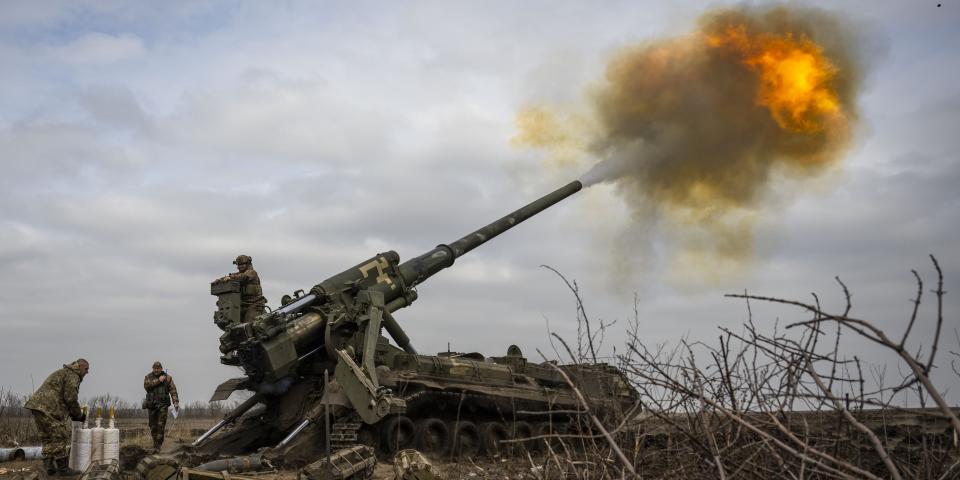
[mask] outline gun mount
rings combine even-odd
[[[293,455],[299,445],[315,446],[322,441],[309,427],[315,423],[332,422],[331,444],[337,448],[361,442],[395,450],[426,441],[436,448],[470,449],[470,437],[476,447],[508,434],[503,413],[517,420],[520,410],[577,408],[575,397],[553,365],[529,364],[516,346],[511,346],[506,356],[487,359],[478,354],[420,355],[392,314],[417,300],[416,286],[452,264],[458,258],[582,189],[580,181],[574,181],[467,235],[401,263],[398,253],[391,250],[374,256],[313,286],[308,292],[284,296],[280,308],[243,323],[238,312],[239,286],[230,282],[213,282],[210,292],[218,297],[215,321],[224,331],[220,339],[221,363],[240,367],[246,376],[222,383],[211,400],[224,400],[235,390],[248,390],[255,393],[194,443],[194,453],[240,455],[266,446],[269,461],[282,464],[311,462],[316,458]],[[584,382],[598,397],[596,404],[630,404],[635,395],[620,371],[606,365],[558,367]],[[521,421],[508,431],[531,436],[541,428],[555,428],[555,423],[539,417]],[[450,406],[451,394],[470,399],[468,407],[483,424],[459,420],[460,406]],[[229,432],[213,436],[220,427],[236,422],[246,422]],[[266,406],[256,414],[243,414],[260,403]],[[397,346],[380,334],[385,329]],[[453,445],[448,437],[468,440]],[[449,423],[454,412],[459,418],[455,424]]]

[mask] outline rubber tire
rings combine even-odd
[[[525,421],[517,421],[513,423],[513,439],[518,439],[529,438],[535,436],[535,433],[533,425]],[[521,453],[524,451],[537,452],[543,449],[540,441],[527,441],[525,442],[518,442],[514,444],[514,450]]]
[[[509,448],[509,444],[503,444],[499,441],[510,439],[510,432],[507,426],[503,422],[495,421],[490,422],[484,422],[481,426],[480,430],[481,448],[482,452],[491,457],[501,455]]]
[[[405,449],[414,448],[416,435],[415,426],[413,421],[407,417],[402,415],[399,415],[388,418],[385,422],[381,433],[381,447],[384,453],[389,454],[393,454]]]
[[[555,422],[552,426],[549,422],[542,422],[537,424],[536,423],[534,430],[535,436],[541,436],[560,433],[558,431],[558,426]],[[559,439],[551,439],[544,438],[536,440],[535,445],[531,445],[531,448],[539,449],[539,451],[548,452],[547,443],[554,448],[554,452],[556,453],[556,448],[561,446]]]
[[[446,455],[450,447],[450,429],[445,422],[437,418],[425,418],[415,422],[416,439],[417,449],[424,453],[441,456]]]
[[[454,437],[451,442],[454,456],[458,457],[475,456],[478,454],[480,447],[480,440],[479,429],[473,422],[461,420],[460,423],[454,422],[449,423],[450,430],[455,432]]]

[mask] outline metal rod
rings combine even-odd
[[[232,422],[238,418],[244,413],[258,403],[262,397],[260,394],[255,394],[230,412],[220,421],[191,444],[191,446],[196,447],[203,443],[208,438],[224,426]]]
[[[306,358],[319,351],[325,348],[325,347],[326,346],[322,345],[318,347],[317,347],[301,356],[297,359],[299,361],[297,362],[302,361]]]
[[[416,355],[417,353],[416,349],[411,344],[409,338],[394,317],[385,309],[382,316],[382,324],[400,348],[404,350],[405,352]]]
[[[329,397],[329,369],[324,369],[324,393],[323,398],[324,406],[325,446],[326,460],[328,478],[333,478],[332,473],[331,457],[330,438],[330,426]]]
[[[274,448],[279,449],[283,447],[287,444],[297,435],[305,428],[310,424],[310,419],[308,418],[302,422],[289,434]]]
[[[210,429],[202,435],[195,440],[191,445],[195,447],[199,446],[202,443],[208,438],[215,433],[227,423],[227,419],[223,419],[217,423]]]
[[[275,310],[273,313],[278,314],[292,313],[295,312],[301,308],[306,306],[313,302],[317,297],[315,294],[309,294],[300,298],[295,301]]]

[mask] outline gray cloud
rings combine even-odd
[[[47,47],[47,51],[50,56],[58,61],[70,64],[87,65],[97,65],[132,59],[138,57],[144,53],[144,46],[142,40],[135,35],[129,34],[114,35],[97,32],[89,32],[65,44]]]
[[[87,110],[95,121],[103,124],[108,128],[115,131],[129,130],[139,134],[150,134],[153,127],[151,118],[142,108],[134,93],[128,88],[120,87],[96,86],[87,89],[78,97],[78,104]]]

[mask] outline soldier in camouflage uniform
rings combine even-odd
[[[152,367],[152,371],[144,377],[144,388],[147,393],[142,407],[148,410],[148,419],[155,450],[159,451],[163,443],[168,410],[172,400],[173,407],[179,410],[179,401],[176,387],[171,376],[164,371],[161,362],[155,361]]]
[[[79,359],[49,375],[24,406],[32,412],[36,426],[39,432],[43,448],[44,463],[48,474],[55,473],[65,475],[72,474],[68,466],[68,445],[71,433],[70,420],[83,421],[85,416],[78,402],[78,395],[80,383],[89,370],[89,363],[84,359]]]
[[[218,282],[239,281],[241,288],[241,322],[247,322],[252,321],[258,316],[265,313],[267,300],[263,295],[259,276],[252,266],[252,257],[245,255],[238,255],[233,263],[237,266],[238,272],[223,277],[217,280]]]

